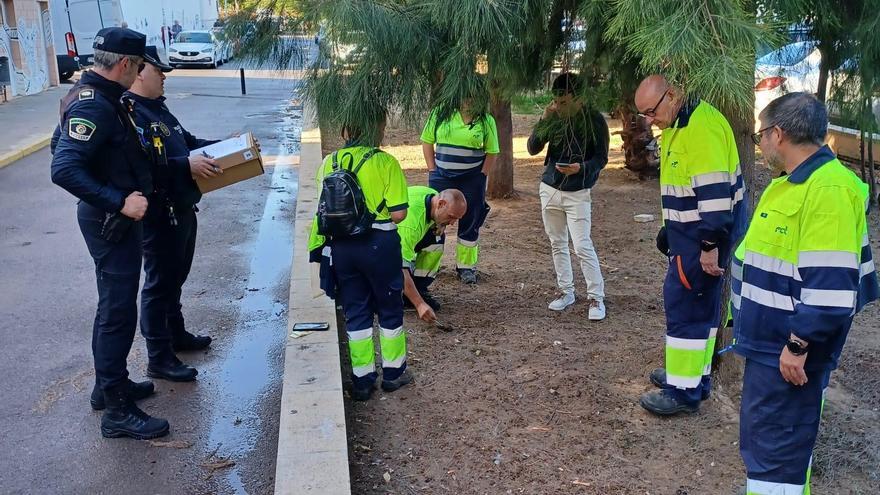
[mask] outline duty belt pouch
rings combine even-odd
[[[121,241],[133,225],[134,220],[119,212],[114,213],[106,213],[104,221],[102,225],[101,235],[104,240],[113,243],[117,243]]]

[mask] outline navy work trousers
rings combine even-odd
[[[174,209],[178,225],[171,225],[167,210],[157,197],[151,200],[149,209],[144,219],[144,229],[143,244],[145,278],[141,296],[141,331],[146,341],[149,360],[156,363],[165,363],[174,358],[171,344],[174,336],[183,333],[185,329],[180,300],[183,285],[191,269],[195,247],[197,224],[195,211],[191,208]]]
[[[107,212],[81,201],[77,208],[77,217],[81,232],[95,265],[98,297],[98,305],[93,326],[92,349],[98,386],[103,390],[122,385],[128,378],[127,361],[137,326],[137,297],[142,259],[142,222],[134,222],[120,241],[115,243],[106,241],[101,234]]]
[[[747,358],[744,371],[740,421],[740,450],[747,472],[749,493],[794,493],[793,489],[805,485],[819,426],[824,390],[828,385],[830,370],[807,371],[808,382],[802,386],[796,386],[785,381],[778,367],[768,366]]]

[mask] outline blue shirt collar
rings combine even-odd
[[[686,127],[688,124],[691,116],[701,101],[699,97],[694,96],[686,99],[679,111],[676,117],[676,120],[673,127],[680,128]]]
[[[806,182],[812,174],[822,166],[835,158],[835,155],[827,145],[823,145],[821,148],[809,157],[797,167],[788,176],[788,181],[793,183],[800,184]]]
[[[432,216],[432,198],[436,195],[430,194],[425,197],[426,217],[426,224],[430,224],[433,221]]]

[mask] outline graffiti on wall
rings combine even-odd
[[[23,59],[23,66],[20,70],[16,70],[16,76],[19,80],[20,88],[24,89],[17,94],[29,95],[38,93],[48,88],[49,84],[48,66],[42,24],[36,24],[32,25],[22,18],[18,23],[18,42],[20,46],[20,52]]]
[[[49,82],[48,66],[44,42],[43,27],[41,23],[32,25],[25,20],[21,19],[17,22],[17,29],[12,29],[4,25],[0,33],[0,57],[6,57],[9,64],[11,80],[10,93],[16,96],[36,94],[48,88]],[[15,62],[12,47],[17,43],[22,59],[21,67]]]

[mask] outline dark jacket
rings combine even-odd
[[[165,98],[149,99],[127,91],[126,95],[134,100],[135,122],[139,132],[146,138],[147,142],[152,142],[152,133],[155,128],[160,134],[167,158],[167,170],[159,170],[157,185],[167,192],[169,199],[179,207],[190,207],[200,201],[201,193],[191,175],[188,158],[191,151],[218,142],[217,140],[206,140],[197,138],[184,129],[178,120],[170,111],[165,103]]]
[[[555,115],[546,120],[539,120],[526,143],[531,156],[540,153],[549,141],[549,148],[544,162],[545,168],[541,178],[543,183],[562,191],[576,191],[592,188],[597,180],[601,169],[605,167],[608,161],[609,135],[607,124],[599,112],[585,109],[569,119],[562,119]],[[557,171],[555,167],[556,162],[573,163],[577,162],[582,165],[578,173],[567,176]]]
[[[51,144],[52,153],[51,174],[52,181],[86,203],[109,212],[120,212],[127,196],[137,190],[148,196],[153,190],[150,160],[130,118],[130,111],[119,101],[125,89],[116,82],[108,80],[92,71],[87,71],[62,101],[60,124],[55,130]]]

